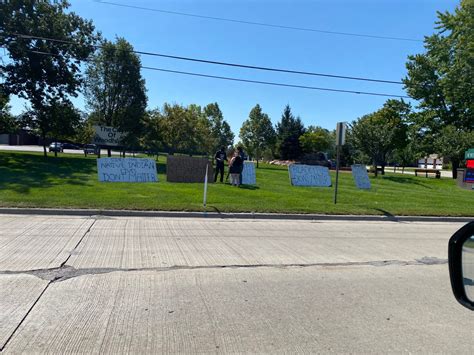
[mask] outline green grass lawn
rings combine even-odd
[[[262,164],[257,171],[257,186],[247,186],[239,189],[226,184],[209,184],[207,211],[234,212],[277,212],[300,213],[421,215],[456,216],[474,216],[474,191],[459,189],[453,179],[436,179],[389,173],[377,178],[371,177],[372,189],[368,191],[356,189],[351,174],[346,172],[340,174],[338,205],[333,204],[334,188],[321,188],[295,187],[290,185],[287,168]],[[158,164],[159,183],[101,183],[97,181],[96,158],[92,156],[86,158],[82,155],[62,154],[56,159],[53,155],[44,160],[41,154],[17,152],[0,152],[0,206],[9,207],[87,208],[104,209],[175,210],[185,211],[202,211],[203,184],[166,183],[166,171],[165,158],[160,156]],[[332,172],[333,185],[336,178]]]

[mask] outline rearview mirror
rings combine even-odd
[[[474,222],[470,222],[455,233],[450,239],[448,249],[449,267],[452,290],[456,299],[464,306],[474,311]]]

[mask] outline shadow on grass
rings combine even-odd
[[[219,214],[223,213],[217,208],[218,207],[211,205],[206,206],[210,209],[211,209],[215,212],[219,213]]]
[[[156,164],[157,168],[157,173],[160,174],[166,174],[166,163],[162,162],[159,162]]]
[[[383,215],[392,220],[397,220],[396,216],[395,216],[389,212],[383,209],[378,208],[374,208],[375,211],[378,211],[382,213]]]
[[[258,186],[252,185],[240,185],[240,189],[251,190],[258,190],[259,188]]]
[[[393,182],[403,184],[411,184],[420,186],[428,189],[432,189],[433,188],[425,183],[424,183],[413,177],[393,176],[382,176],[383,180],[387,180]]]
[[[260,170],[271,170],[282,171],[288,170],[288,167],[286,166],[277,166],[279,165],[270,166],[266,165],[268,166],[259,166],[259,167],[255,169]]]
[[[50,156],[46,158],[40,155],[26,154],[10,154],[0,154],[0,189],[4,190],[12,190],[18,193],[26,194],[30,193],[31,189],[40,188],[46,188],[54,186],[67,184],[78,186],[87,186],[90,174],[94,173],[96,169],[96,161],[91,159],[81,158],[59,157],[57,158]]]

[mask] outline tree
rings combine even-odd
[[[269,117],[266,113],[263,113],[261,108],[258,104],[249,112],[249,117],[243,124],[240,130],[240,137],[242,142],[249,153],[255,156],[257,162],[257,166],[264,150],[275,144],[276,138],[276,134]]]
[[[465,151],[474,146],[474,131],[468,131],[460,129],[452,125],[448,125],[442,129],[439,136],[435,140],[435,148],[441,153],[443,157],[449,159],[452,165],[458,167],[464,158]]]
[[[277,125],[276,133],[277,131],[278,151],[281,159],[288,159],[292,160],[300,158],[302,154],[302,150],[299,139],[305,132],[304,125],[299,117],[295,118],[291,112],[291,108],[288,104],[284,110],[280,121]]]
[[[74,141],[81,144],[90,144],[94,138],[95,132],[93,125],[94,125],[94,118],[84,113],[81,113],[81,117],[75,134]]]
[[[407,141],[407,127],[406,123],[410,110],[410,105],[401,100],[400,101],[389,99],[381,109],[373,113],[364,116],[352,124],[352,137],[355,148],[370,158],[375,167],[381,165],[383,171],[389,157],[395,150],[404,147]],[[377,168],[375,172],[377,176]]]
[[[74,108],[72,104],[68,101],[64,101],[58,100],[45,107],[40,110],[32,110],[28,111],[22,115],[22,125],[38,132],[43,139],[44,140],[48,139],[56,141],[72,139],[76,135],[81,121],[81,116],[78,110]],[[57,156],[57,151],[55,151],[55,156]]]
[[[145,85],[145,81],[141,76],[141,60],[133,51],[133,47],[124,38],[117,38],[116,43],[104,41],[99,51],[91,60],[87,70],[87,76],[85,84],[85,95],[88,106],[96,115],[99,123],[108,126],[112,126],[126,133],[123,144],[130,147],[138,146],[138,140],[142,132],[147,99]],[[107,155],[111,156],[110,148]]]
[[[2,21],[0,32],[0,46],[5,47],[10,60],[0,63],[0,75],[4,81],[3,88],[7,96],[13,94],[25,99],[29,100],[38,120],[46,120],[40,124],[43,129],[43,142],[47,133],[44,129],[53,126],[47,121],[51,118],[46,114],[50,106],[55,105],[59,102],[67,104],[70,96],[77,96],[77,91],[81,84],[81,73],[80,62],[88,58],[94,50],[94,45],[97,39],[92,22],[84,20],[73,12],[64,12],[70,6],[66,0],[46,1],[24,0],[26,1],[0,1],[0,17]],[[37,38],[54,38],[55,41]],[[43,155],[47,156],[45,143]]]
[[[187,107],[186,111],[189,116],[189,119],[192,124],[193,130],[188,139],[190,145],[188,149],[188,154],[197,153],[208,155],[214,150],[215,144],[215,140],[212,134],[212,123],[206,116],[200,106],[195,104],[192,104]]]
[[[407,126],[407,144],[403,146],[396,149],[393,157],[396,162],[402,166],[402,173],[404,172],[404,168],[413,164],[420,158],[429,154],[427,147],[423,146],[422,142],[427,141],[420,137],[420,133],[416,125],[412,124]],[[409,117],[409,121],[413,121],[413,112]],[[432,144],[430,147],[432,150]]]
[[[299,137],[299,141],[301,146],[304,153],[308,153],[327,152],[331,149],[334,144],[335,139],[333,139],[330,131],[321,127],[317,126],[309,126],[305,133]]]
[[[470,0],[461,0],[460,4],[453,13],[438,13],[437,32],[431,36],[425,37],[425,53],[409,56],[407,64],[408,74],[403,80],[407,91],[411,97],[420,101],[419,107],[423,114],[417,116],[414,122],[419,128],[422,135],[429,140],[428,146],[432,146],[446,126],[453,126],[461,130],[470,131],[474,129],[474,57],[474,2]],[[452,163],[453,177],[457,176],[457,164],[456,160]]]
[[[212,142],[212,151],[222,148],[220,147],[225,147],[226,149],[233,144],[234,139],[234,135],[231,129],[229,124],[224,120],[222,112],[219,107],[217,103],[212,103],[204,107],[204,113],[210,123],[211,134]]]
[[[0,133],[10,133],[15,131],[18,127],[15,118],[11,115],[10,110],[10,106],[8,105],[9,99],[6,95],[4,95],[0,88]]]
[[[157,155],[160,150],[164,149],[163,140],[161,132],[160,124],[162,119],[160,111],[156,109],[146,112],[144,119],[144,134],[142,138],[142,145],[149,154],[153,154]]]
[[[161,110],[154,110],[149,113],[148,126],[152,126],[152,131],[146,135],[147,139],[147,145],[161,147],[170,154],[178,153],[197,154],[209,154],[212,148],[211,129],[210,123],[204,115],[200,106],[192,104],[187,107],[181,105],[165,103]],[[155,140],[161,140],[161,143]]]

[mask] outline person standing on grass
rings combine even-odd
[[[231,185],[236,186],[240,186],[241,183],[240,176],[243,166],[243,160],[241,156],[240,157],[239,152],[240,151],[236,150],[233,157],[230,162],[229,166],[229,170],[231,181]]]
[[[227,161],[227,157],[226,155],[225,148],[223,147],[222,146],[220,150],[216,152],[215,156],[216,168],[214,178],[214,182],[217,182],[217,178],[219,173],[220,173],[220,180],[221,184],[223,182],[224,172],[224,161]]]
[[[241,168],[239,174],[239,178],[240,184],[242,184],[243,178],[242,179],[242,174],[244,167],[245,154],[242,147],[240,146],[238,146],[237,149],[238,154],[240,157],[242,161]]]

